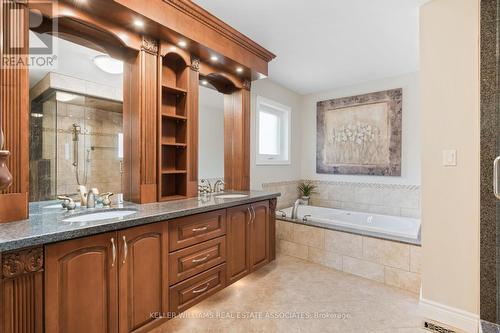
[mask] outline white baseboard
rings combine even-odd
[[[421,298],[419,304],[421,314],[424,318],[436,321],[458,329],[468,333],[479,333],[479,316],[475,314],[448,306],[432,301]]]

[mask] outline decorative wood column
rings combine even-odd
[[[225,162],[224,169],[224,179],[226,183],[226,188],[233,190],[250,190],[250,97],[251,81],[244,81],[243,88],[237,90],[231,94],[225,95],[224,100],[224,158]]]
[[[38,247],[7,253],[1,254],[2,271],[0,275],[0,333],[7,333],[14,332],[23,333],[43,333],[43,284],[44,256],[42,247]]]
[[[125,62],[124,69],[124,149],[124,161],[125,167],[123,188],[125,193],[125,199],[138,203],[147,203],[156,202],[157,192],[157,119],[158,83],[158,44],[156,40],[143,37],[141,49],[136,56]]]
[[[5,149],[11,153],[7,161],[8,167],[14,180],[9,188],[0,193],[0,223],[5,222],[24,219],[28,218],[29,165],[29,82],[27,66],[15,60],[24,60],[28,52],[28,10],[25,4],[12,1],[2,1],[0,5],[0,31],[2,39],[0,45],[0,59],[1,63],[0,70],[0,114],[5,137]],[[4,65],[6,60],[10,60],[7,66]]]
[[[189,76],[188,114],[188,136],[187,140],[188,152],[188,164],[187,187],[187,197],[193,197],[198,195],[198,156],[199,148],[198,150],[199,116],[199,80],[200,60],[194,57],[191,61]]]

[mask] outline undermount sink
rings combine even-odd
[[[71,217],[62,221],[65,222],[86,222],[103,220],[116,218],[120,218],[137,213],[137,210],[129,209],[117,209],[115,210],[90,212]]]
[[[248,195],[244,194],[224,194],[222,195],[218,195],[214,197],[217,199],[235,199],[248,197]]]

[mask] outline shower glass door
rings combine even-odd
[[[47,98],[32,104],[31,121],[31,142],[30,197],[31,201],[53,200],[60,195],[76,196],[78,188],[82,185],[88,188],[97,188],[102,192],[122,193],[123,129],[122,103],[83,95],[58,91],[54,91]]]

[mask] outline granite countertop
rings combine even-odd
[[[226,208],[278,197],[281,193],[253,191],[228,192],[223,194],[230,194],[239,193],[248,195],[247,197],[235,199],[220,199],[213,195],[160,203],[144,204],[125,203],[119,206],[115,205],[110,208],[98,208],[90,210],[83,208],[77,208],[73,213],[61,208],[49,208],[57,205],[58,201],[49,201],[30,204],[30,214],[28,220],[0,224],[0,252],[7,251],[65,240],[107,232],[149,223],[157,222],[194,214]],[[137,213],[120,218],[86,222],[62,222],[69,217],[91,211],[93,212],[111,210],[118,208],[126,208],[137,210]]]

